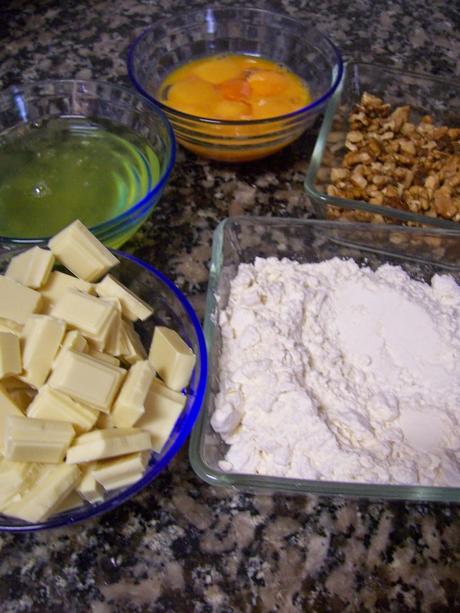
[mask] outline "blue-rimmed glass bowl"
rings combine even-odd
[[[165,111],[174,128],[178,141],[187,148],[205,157],[233,162],[246,161],[266,156],[277,151],[293,141],[308,128],[322,111],[341,80],[343,68],[340,52],[330,39],[308,23],[270,11],[255,8],[231,7],[208,8],[181,13],[176,16],[157,21],[140,35],[131,45],[128,60],[128,70],[131,81],[138,91]],[[159,87],[167,75],[181,64],[206,56],[227,53],[264,57],[284,65],[303,79],[308,84],[313,102],[295,112],[274,118],[244,121],[224,121],[195,116],[180,112],[160,102],[157,97]]]
[[[122,213],[104,220],[93,226],[86,221],[83,213],[77,215],[100,240],[110,247],[117,248],[130,238],[150,214],[158,201],[171,173],[175,160],[175,138],[167,118],[159,108],[129,89],[108,83],[82,80],[48,80],[14,86],[0,93],[0,136],[19,131],[21,127],[56,118],[87,119],[97,121],[108,121],[117,127],[129,129],[131,136],[124,132],[123,138],[138,151],[138,155],[143,161],[148,180],[136,186]],[[30,232],[25,236],[6,235],[2,225],[2,215],[0,209],[0,241],[15,244],[38,244],[47,242],[49,236],[35,236],[33,232],[33,220],[30,221]],[[158,181],[153,176],[158,169],[152,169],[152,149],[159,163]],[[75,212],[69,211],[69,218],[63,221],[62,228],[75,219]],[[69,185],[68,190],[75,190],[79,186]],[[60,229],[53,228],[52,235]],[[144,151],[147,142],[149,149]],[[20,209],[15,213],[21,215]]]
[[[187,390],[187,401],[185,407],[161,453],[152,452],[146,471],[139,481],[126,488],[107,493],[103,502],[96,504],[83,503],[82,506],[51,517],[45,522],[33,524],[11,517],[0,514],[0,530],[11,531],[29,531],[66,526],[91,518],[99,514],[112,510],[148,486],[169,463],[185,442],[198,416],[204,398],[207,375],[207,357],[205,341],[199,321],[190,303],[174,284],[155,268],[130,255],[114,252],[121,262],[111,273],[154,308],[154,315],[146,321],[135,325],[147,350],[148,349],[155,325],[165,325],[175,329],[193,350],[196,356],[196,365]],[[0,254],[0,274],[3,273],[10,259],[17,251]]]

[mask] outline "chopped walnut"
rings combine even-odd
[[[460,218],[460,129],[434,125],[432,116],[424,115],[417,124],[411,118],[411,108],[405,105],[394,109],[377,96],[365,92],[349,117],[349,130],[345,139],[345,153],[340,167],[333,167],[330,172],[329,184],[326,189],[328,195],[340,198],[359,199],[377,205],[382,205],[459,222]],[[388,219],[372,213],[340,210],[336,209],[332,215],[362,220],[379,222]],[[340,138],[340,132],[334,132],[330,142],[334,142],[334,151],[338,150]]]

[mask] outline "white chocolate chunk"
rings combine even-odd
[[[116,310],[113,304],[102,300],[94,296],[71,289],[64,293],[52,309],[50,313],[52,317],[63,319],[71,327],[76,328],[86,337],[98,343],[105,344],[113,319],[116,314]]]
[[[165,385],[159,378],[154,378],[151,384],[150,388],[149,393],[154,394],[159,394],[166,397],[180,405],[181,405],[182,409],[186,404],[187,396],[183,393],[172,390]]]
[[[71,464],[85,462],[90,462],[96,460],[113,457],[146,450],[151,448],[151,440],[149,432],[144,432],[137,428],[112,428],[114,429],[96,430],[82,435],[76,439],[73,446],[68,449],[66,462]]]
[[[0,332],[0,380],[2,378],[20,373],[22,369],[20,342],[18,336],[10,332]]]
[[[105,413],[100,413],[100,414],[96,423],[96,428],[99,429],[106,429],[113,428],[115,427],[113,423],[112,416],[109,412],[109,414]]]
[[[33,400],[36,394],[36,390],[32,388],[23,388],[21,389],[14,389],[9,392],[10,397],[13,401],[18,407],[21,411],[25,412]]]
[[[37,522],[45,520],[50,514],[60,503],[64,501],[77,484],[80,478],[80,472],[77,466],[70,465],[64,463],[55,465],[49,465],[43,468],[34,483],[18,500],[14,500],[3,508],[4,513],[17,517],[30,522]]]
[[[8,377],[3,380],[2,384],[6,390],[10,393],[15,390],[28,390],[32,391],[32,388],[28,384],[15,376],[11,376],[13,377]]]
[[[88,355],[68,350],[59,361],[50,377],[49,382],[50,387],[68,395],[75,400],[84,404],[88,404],[104,412],[109,412],[116,395],[126,374],[126,370],[100,361]]]
[[[27,471],[28,463],[12,462],[1,460],[0,463],[0,481],[1,485],[0,490],[0,508],[10,500],[19,490],[25,478]]]
[[[122,336],[122,318],[120,301],[116,298],[104,298],[104,301],[112,303],[116,308],[116,313],[114,317],[108,334],[106,339],[104,348],[106,352],[112,354],[113,356],[117,356],[121,355],[123,349]]]
[[[71,330],[65,334],[64,338],[61,344],[61,347],[58,352],[53,364],[54,368],[63,354],[68,350],[72,350],[78,352],[83,353],[87,351],[89,346],[88,342],[84,336],[77,330]]]
[[[32,401],[37,393],[36,389],[29,386],[27,383],[16,377],[9,377],[2,381],[4,387],[8,393],[9,397],[19,409],[23,412],[25,411]]]
[[[52,253],[37,246],[36,246],[12,258],[5,273],[6,276],[20,283],[25,286],[35,289],[39,288],[47,282],[50,273],[54,264],[55,259]]]
[[[84,504],[82,499],[76,491],[71,491],[67,497],[61,502],[54,507],[49,514],[49,516],[54,515],[52,516],[62,513],[79,508]]]
[[[144,403],[154,377],[155,373],[151,364],[147,361],[141,361],[134,364],[130,369],[112,410],[111,416],[113,424],[117,427],[129,427],[134,425],[144,412]]]
[[[120,262],[118,260],[79,220],[76,220],[53,237],[49,242],[49,247],[59,261],[74,274],[81,279],[92,282],[98,280],[114,266]]]
[[[28,408],[27,413],[28,417],[52,420],[58,420],[71,423],[78,434],[89,431],[95,424],[99,415],[99,410],[84,405],[77,402],[68,396],[57,391],[45,384],[40,390]]]
[[[20,378],[31,385],[37,388],[41,386],[46,380],[50,372],[55,357],[65,332],[66,326],[64,321],[45,315],[32,315],[27,321],[24,327],[23,332],[24,345],[23,350],[23,364],[24,372]]]
[[[160,452],[170,436],[185,404],[186,398],[183,394],[177,394],[182,397],[176,400],[164,394],[158,386],[153,384],[150,389],[145,402],[145,410],[144,415],[136,422],[136,427],[146,431],[150,432],[152,439],[152,449],[157,452]]]
[[[114,356],[109,353],[102,352],[96,349],[90,347],[87,354],[98,360],[115,366],[120,366],[120,360]]]
[[[62,342],[61,349],[67,349],[72,350],[78,352],[85,352],[88,348],[88,342],[81,333],[77,330],[74,330],[67,332]]]
[[[7,417],[11,415],[16,416],[22,417],[23,414],[3,385],[0,382],[0,453],[4,453],[5,422]]]
[[[132,454],[111,460],[98,462],[92,473],[94,479],[98,482],[108,491],[118,488],[127,486],[139,480],[143,475],[150,455],[144,452]]]
[[[127,363],[132,364],[138,361],[145,360],[147,355],[141,340],[132,323],[127,321],[122,320],[122,326],[121,330],[122,338],[122,344],[123,346],[121,356]]]
[[[95,462],[88,465],[83,465],[83,475],[81,480],[77,487],[77,492],[86,500],[91,503],[95,503],[103,501],[104,497],[104,491],[101,485],[96,480],[92,472],[95,467]]]
[[[0,318],[11,320],[19,324],[24,324],[31,314],[37,312],[40,308],[42,299],[40,293],[32,289],[26,287],[7,277],[0,275]]]
[[[72,275],[57,271],[52,271],[46,284],[41,289],[41,294],[46,304],[50,309],[68,290],[72,289],[77,290],[83,293],[92,293],[94,288],[93,284],[84,281]]]
[[[19,492],[30,487],[36,479],[40,469],[39,464],[31,463],[13,462],[2,460],[0,463],[0,510],[3,510],[4,506],[16,498],[19,498]]]
[[[69,422],[40,419],[32,419],[22,416],[8,415],[5,421],[4,444],[4,454],[6,459],[12,461],[25,462],[57,463],[63,461],[66,452],[75,434],[74,428]]]
[[[153,308],[138,297],[119,281],[110,275],[106,275],[95,287],[97,294],[102,297],[115,297],[119,299],[122,307],[122,312],[125,317],[132,321],[141,320],[143,321],[153,314]]]
[[[18,336],[21,336],[23,325],[15,322],[11,320],[0,318],[0,331],[5,332],[10,332]]]
[[[163,326],[157,326],[154,331],[149,356],[149,360],[158,374],[163,380],[167,386],[176,391],[179,391],[188,385],[196,361],[196,357],[191,349],[174,330],[168,328]]]

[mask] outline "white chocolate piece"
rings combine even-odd
[[[63,341],[62,341],[60,350],[58,352],[53,364],[54,368],[63,354],[68,350],[72,350],[78,352],[83,353],[87,351],[89,346],[88,342],[84,336],[77,330],[71,330],[65,334]]]
[[[23,325],[15,322],[11,320],[0,318],[0,331],[5,332],[10,332],[18,336],[21,336]]]
[[[18,336],[10,332],[0,332],[0,379],[10,375],[20,374],[22,370],[20,343]]]
[[[32,391],[32,388],[25,382],[20,379],[16,376],[11,376],[13,377],[8,377],[3,380],[2,384],[6,390],[10,393],[16,390],[28,390]]]
[[[122,326],[121,330],[123,346],[121,356],[127,363],[132,364],[138,361],[145,360],[147,356],[147,354],[140,338],[131,322],[122,320]]]
[[[130,290],[119,281],[111,275],[107,275],[95,287],[96,293],[102,297],[117,297],[120,301],[123,315],[128,319],[132,321],[141,320],[143,321],[153,314],[153,308],[139,298]]]
[[[94,479],[98,482],[108,491],[122,487],[125,487],[137,481],[143,476],[149,457],[147,452],[132,454],[111,460],[98,462],[92,473]]]
[[[158,326],[155,328],[149,354],[149,360],[160,377],[161,377],[168,387],[176,391],[180,391],[188,385],[196,361],[196,357],[191,349],[174,330],[168,328],[163,326]]]
[[[147,361],[141,361],[134,364],[130,369],[124,383],[112,409],[111,416],[113,425],[117,427],[129,427],[134,425],[144,412],[144,403],[154,377],[155,373],[151,364]]]
[[[103,413],[101,412],[96,423],[96,429],[106,429],[113,428],[115,427],[112,420],[111,414]]]
[[[88,347],[88,342],[81,333],[77,330],[73,330],[66,333],[61,346],[61,350],[66,349],[72,350],[78,352],[83,352],[87,351]]]
[[[70,327],[76,328],[86,337],[97,343],[104,345],[114,318],[116,314],[115,306],[94,296],[71,289],[64,293],[54,306],[50,313],[52,317],[63,319]]]
[[[9,377],[2,381],[4,387],[8,393],[9,397],[18,408],[23,412],[25,411],[32,401],[37,393],[36,389],[31,387],[25,382],[16,377]]]
[[[69,270],[79,278],[90,282],[98,280],[114,266],[119,263],[118,259],[78,220],[76,220],[54,236],[49,242],[49,247],[59,261]]]
[[[39,288],[47,282],[50,273],[53,267],[55,258],[51,252],[36,246],[12,258],[5,273],[6,276],[20,283],[25,286],[35,289]]]
[[[35,389],[27,387],[29,388],[15,389],[9,391],[9,396],[18,407],[21,411],[25,412],[30,405],[34,398],[37,393]]]
[[[0,508],[10,500],[19,490],[26,476],[28,464],[27,463],[11,462],[4,460],[0,460],[0,481],[1,485],[0,490]]]
[[[2,460],[0,463],[0,481],[1,485],[0,492],[0,511],[10,502],[16,498],[19,498],[19,492],[31,487],[37,476],[41,468],[39,464],[31,463],[13,462]]]
[[[67,453],[66,462],[72,464],[86,462],[128,454],[151,449],[151,438],[149,433],[136,428],[112,428],[114,429],[96,430],[82,435],[76,439],[73,446],[69,448]]]
[[[4,444],[4,454],[6,459],[12,461],[25,462],[57,463],[63,461],[66,452],[75,434],[74,428],[69,422],[41,419],[32,419],[22,416],[8,415],[5,421]]]
[[[181,398],[178,401],[162,393],[159,387],[154,384],[149,391],[145,403],[145,414],[136,422],[136,427],[146,431],[150,432],[152,439],[152,449],[159,453],[167,441],[182,411],[186,401],[186,397],[180,393]]]
[[[104,500],[104,490],[100,484],[96,480],[93,474],[93,470],[95,467],[95,463],[92,463],[83,467],[83,475],[81,481],[77,487],[77,491],[81,497],[91,503],[96,503]]]
[[[120,360],[114,356],[109,353],[102,352],[91,347],[88,350],[88,354],[94,358],[102,362],[110,364],[116,366],[120,366]]]
[[[49,516],[54,515],[52,516],[62,513],[79,508],[84,504],[82,499],[76,491],[71,491],[67,497],[61,502],[53,508],[49,514]]]
[[[37,522],[44,521],[60,503],[64,501],[77,484],[80,478],[80,472],[77,466],[61,463],[61,464],[45,466],[40,472],[33,484],[18,500],[14,500],[3,508],[3,512],[30,522]]]
[[[165,385],[159,378],[154,378],[151,384],[150,388],[149,393],[154,394],[160,394],[179,404],[182,408],[186,405],[187,396],[183,393],[172,390]]]
[[[121,355],[124,346],[121,325],[122,320],[121,315],[121,306],[118,298],[104,298],[104,301],[112,303],[116,308],[116,314],[114,318],[105,342],[105,351],[114,355]]]
[[[0,318],[10,320],[19,324],[24,324],[31,314],[37,312],[40,308],[42,299],[40,293],[32,289],[26,287],[7,277],[0,275]]]
[[[126,374],[126,370],[100,361],[88,355],[68,350],[59,361],[49,379],[50,387],[68,395],[78,402],[89,405],[104,412],[109,412],[116,395]]]
[[[11,415],[16,416],[22,417],[23,414],[3,385],[0,382],[0,453],[3,453],[4,449],[5,423],[7,417]]]
[[[93,284],[84,281],[72,275],[57,271],[52,271],[46,284],[41,289],[41,293],[46,305],[50,308],[59,301],[60,298],[70,289],[78,290],[83,293],[92,293],[94,288]]]
[[[28,408],[27,413],[28,417],[69,422],[74,426],[75,431],[79,434],[89,431],[95,424],[99,415],[99,410],[78,403],[68,396],[57,391],[45,384],[40,390]]]
[[[24,371],[20,378],[24,381],[37,388],[44,384],[50,372],[55,357],[65,332],[66,326],[64,321],[45,315],[32,315],[27,321],[24,327],[23,332],[24,345],[22,358]]]

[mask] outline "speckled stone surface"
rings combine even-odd
[[[387,503],[307,497],[291,498],[245,495],[213,489],[194,476],[184,450],[152,486],[113,513],[75,527],[37,534],[16,535],[0,534],[0,611],[30,612],[213,611],[305,611],[310,612],[430,611],[434,613],[460,611],[460,505]],[[242,213],[299,217],[312,214],[301,188],[314,136],[311,132],[290,148],[273,158],[243,167],[210,164],[180,150],[174,175],[152,218],[127,248],[159,268],[178,282],[202,316],[213,229],[223,217]],[[153,19],[205,3],[200,1],[166,0],[3,0],[0,4],[0,89],[17,82],[47,77],[93,77],[127,84],[125,61],[128,42]],[[457,1],[427,0],[326,0],[320,4],[306,0],[277,0],[256,3],[314,22],[333,37],[346,56],[389,63],[408,69],[456,78],[460,78],[460,8]]]

